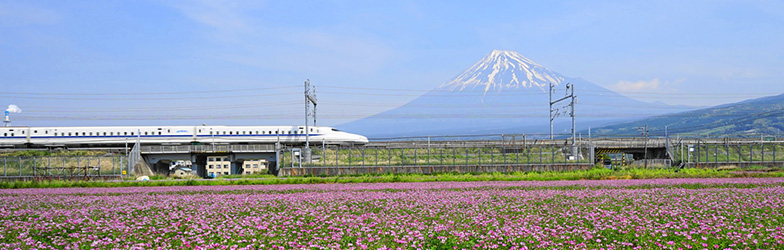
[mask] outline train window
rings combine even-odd
[[[86,132],[82,132],[82,136],[86,136]]]
[[[159,135],[161,135],[163,133],[159,131],[158,134]]]
[[[213,131],[210,131],[210,135],[213,135]]]
[[[38,133],[37,130],[34,130],[34,133]]]
[[[12,138],[14,135],[14,133],[11,133]]]
[[[149,133],[145,131],[144,134],[147,135]]]
[[[105,132],[103,132],[103,135],[106,136],[108,134]]]
[[[70,131],[68,134],[68,136],[71,136],[72,135]]]
[[[54,136],[58,136],[58,133],[56,132],[55,131]]]
[[[8,134],[6,133],[4,133],[4,136],[8,136]]]
[[[124,132],[124,135],[127,135],[127,132]]]
[[[93,132],[89,132],[89,135],[92,136],[93,134]]]
[[[48,131],[45,131],[45,134],[48,134]]]
[[[233,131],[229,131],[229,135],[233,135]]]
[[[135,132],[131,132],[130,136],[131,134],[133,137],[134,133]]]
[[[170,133],[170,129],[167,129],[167,133]]]

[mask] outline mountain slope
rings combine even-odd
[[[647,124],[651,135],[664,135],[666,125],[668,134],[678,134],[690,136],[712,136],[716,137],[733,136],[752,136],[776,134],[784,134],[784,94],[780,95],[748,100],[736,103],[722,105],[698,110],[658,116],[640,120],[592,129],[592,133],[596,135],[621,135],[636,136],[640,134],[639,129]]]
[[[549,129],[549,83],[555,84],[553,99],[558,99],[565,96],[565,83],[572,83],[577,97],[576,114],[578,127],[597,126],[624,120],[637,119],[670,112],[687,110],[682,107],[676,107],[646,103],[631,99],[579,78],[569,78],[550,70],[515,52],[494,50],[465,71],[425,94],[397,108],[336,127],[371,137],[383,137],[437,135],[448,135],[518,133],[547,133]],[[557,104],[559,116],[555,121],[555,133],[567,133],[569,127],[568,110],[565,106],[569,103],[565,101]]]

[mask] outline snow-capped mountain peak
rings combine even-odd
[[[446,91],[456,91],[473,90],[478,88],[482,90],[486,93],[489,91],[499,91],[507,89],[530,88],[536,86],[544,91],[550,82],[558,85],[564,81],[564,77],[524,57],[520,54],[513,51],[494,50],[471,67],[447,82],[439,86],[437,90]]]

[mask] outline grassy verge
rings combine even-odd
[[[283,184],[354,183],[412,182],[461,181],[540,181],[563,180],[598,180],[631,179],[687,178],[723,178],[746,177],[784,177],[784,172],[773,171],[765,172],[748,172],[726,171],[710,169],[686,169],[682,170],[662,169],[629,169],[616,171],[597,168],[586,171],[558,172],[518,172],[505,174],[499,173],[467,174],[448,173],[432,175],[371,175],[327,177],[292,177],[280,178],[269,175],[250,176],[254,178],[221,178],[210,180],[195,179],[181,180],[131,181],[110,182],[96,181],[89,182],[81,181],[34,181],[0,182],[0,188],[52,188],[75,187],[128,187],[151,186],[184,186],[207,185],[260,185]]]

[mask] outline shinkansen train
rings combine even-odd
[[[126,143],[135,143],[137,139],[143,144],[162,144],[167,145],[208,143],[256,144],[280,142],[289,145],[295,145],[304,144],[307,135],[311,144],[346,145],[365,145],[369,140],[364,136],[345,132],[329,127],[308,127],[309,131],[305,131],[305,126],[129,126],[125,127],[0,127],[0,147],[38,147],[101,146],[122,145]]]

